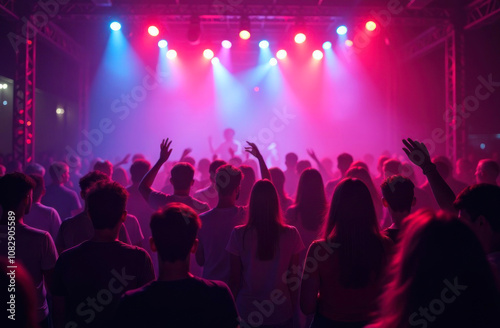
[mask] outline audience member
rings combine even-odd
[[[243,178],[241,182],[240,187],[241,187],[239,196],[236,201],[236,205],[241,206],[248,206],[249,201],[252,188],[256,181],[256,177],[254,169],[253,170],[251,166],[243,165],[239,167],[243,174]]]
[[[129,186],[130,182],[129,181],[128,175],[125,169],[121,167],[117,167],[117,168],[113,170],[112,179],[113,181],[118,182],[121,186],[125,187],[125,188]]]
[[[347,153],[341,153],[337,158],[337,167],[340,173],[340,178],[328,182],[325,187],[326,196],[329,201],[332,197],[336,186],[343,178],[345,178],[347,172],[353,162],[353,156]]]
[[[46,192],[41,201],[44,205],[55,208],[58,212],[61,219],[64,220],[74,215],[72,214],[82,208],[76,192],[64,186],[68,182],[70,178],[68,165],[62,162],[54,162],[49,168],[49,172],[52,182],[46,189]]]
[[[272,181],[277,191],[279,199],[282,212],[285,213],[288,208],[293,204],[293,200],[289,197],[285,190],[285,184],[286,180],[284,172],[279,168],[275,167],[268,170],[270,171]]]
[[[197,171],[199,175],[194,184],[194,190],[198,190],[203,189],[207,187],[211,184],[210,176],[210,172],[209,171],[211,162],[208,158],[203,158],[198,162]]]
[[[500,173],[500,168],[499,164],[495,161],[491,159],[484,159],[480,160],[477,166],[475,174],[477,184],[484,183],[495,185],[497,185],[497,179]]]
[[[98,160],[93,166],[93,171],[97,171],[101,172],[105,174],[111,179],[113,175],[113,164],[108,160]]]
[[[209,164],[210,185],[203,189],[196,191],[194,195],[194,198],[203,202],[205,202],[212,208],[216,208],[218,201],[218,195],[215,184],[217,183],[215,178],[217,169],[222,166],[226,164],[223,160],[216,160]]]
[[[138,220],[142,233],[144,234],[145,240],[149,240],[151,233],[149,226],[149,222],[153,211],[140,193],[138,188],[140,182],[145,175],[151,168],[150,162],[144,159],[137,159],[132,164],[130,168],[130,172],[132,185],[127,188],[127,192],[130,194],[127,202],[127,212],[135,216]],[[143,245],[149,252],[149,245],[148,243]]]
[[[303,171],[304,171],[309,168],[312,168],[312,165],[310,161],[308,160],[300,160],[297,162],[296,171],[299,178]]]
[[[299,178],[296,167],[298,160],[298,156],[294,153],[289,153],[285,155],[285,160],[286,170],[284,171],[285,177],[285,189],[288,195],[294,196],[296,191]]]
[[[25,174],[27,175],[36,174],[41,176],[44,177],[46,172],[45,168],[41,165],[37,163],[34,163],[27,165],[24,171]]]
[[[461,158],[457,160],[456,165],[456,175],[459,181],[460,181],[466,184],[466,185],[470,185],[475,184],[476,181],[474,173],[474,167],[472,163],[466,158]]]
[[[233,157],[242,155],[243,153],[242,145],[238,140],[234,139],[235,135],[235,130],[228,128],[223,131],[224,142],[222,143],[215,149],[213,147],[211,138],[209,138],[209,144],[212,154],[219,156],[223,160],[227,162]]]

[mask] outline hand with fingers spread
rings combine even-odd
[[[318,159],[314,151],[315,150],[309,149],[307,149],[307,152],[310,157],[316,162],[318,162]]]
[[[258,159],[262,158],[262,156],[258,148],[255,143],[252,143],[247,141],[248,146],[245,147],[245,151],[251,154]]]
[[[172,152],[172,149],[170,148],[172,141],[167,138],[168,139],[163,139],[160,146],[160,153],[159,162],[165,163],[169,158]]]
[[[247,141],[247,142],[249,146],[245,147],[245,151],[250,154],[251,154],[258,159],[261,172],[262,179],[267,179],[271,181],[271,176],[263,157],[260,152],[256,144]]]
[[[406,154],[412,163],[422,168],[423,170],[431,165],[432,165],[431,158],[429,152],[424,144],[415,140],[409,139],[403,139],[402,141],[405,147],[404,146],[403,150]]]
[[[127,154],[124,158],[114,165],[116,167],[126,164],[128,164],[129,160],[131,155],[129,154]]]
[[[181,160],[182,160],[192,152],[192,149],[191,148],[188,148],[184,149],[184,150],[181,156]]]

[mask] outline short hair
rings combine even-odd
[[[413,183],[409,178],[398,175],[394,175],[387,178],[381,185],[382,194],[385,199],[389,205],[391,209],[397,212],[410,212],[414,197],[414,189],[415,187]]]
[[[151,168],[151,163],[148,161],[144,159],[138,159],[133,162],[133,163],[130,168],[131,179],[133,183],[139,183],[146,174]]]
[[[42,195],[44,190],[45,190],[45,185],[43,176],[39,174],[29,174],[29,177],[35,182],[35,186],[33,189],[33,199],[35,200],[39,200]]]
[[[300,174],[305,170],[312,167],[311,162],[308,160],[301,160],[297,162],[296,169],[297,173]]]
[[[219,195],[224,196],[230,195],[232,193],[239,187],[243,176],[241,170],[234,166],[227,164],[222,166],[217,169],[215,181],[216,181],[216,188]]]
[[[126,189],[116,182],[110,181],[99,181],[92,186],[88,192],[86,198],[88,213],[94,227],[94,229],[112,229],[119,223],[124,211],[126,210],[126,206],[128,195]]]
[[[337,157],[338,167],[343,169],[347,171],[347,170],[351,165],[353,162],[353,156],[347,153],[342,153]]]
[[[105,173],[98,171],[91,171],[81,178],[80,177],[79,184],[81,192],[85,195],[92,186],[96,183],[102,181],[110,181],[110,179]]]
[[[111,178],[113,170],[113,166],[111,162],[108,160],[100,160],[95,163],[93,169],[95,171],[99,171],[104,173],[109,177]]]
[[[291,153],[287,153],[285,157],[285,163],[294,164],[296,164],[298,161],[298,157],[296,153],[290,152]]]
[[[195,241],[198,231],[201,226],[200,219],[194,210],[183,204],[174,202],[167,205],[153,214],[151,218],[150,225],[153,239],[160,257],[162,261],[173,262],[186,259]]]
[[[193,180],[195,170],[191,164],[183,162],[175,164],[171,170],[171,178],[174,189],[181,190],[185,190],[190,188]]]
[[[234,137],[235,133],[235,130],[231,128],[226,128],[228,129],[225,129],[223,133],[224,137],[228,138],[231,137],[231,138]]]
[[[491,226],[493,231],[500,232],[500,186],[483,183],[466,187],[457,197],[454,203],[454,207],[458,210],[465,210],[470,216],[472,221],[475,221],[480,215],[484,216]]]
[[[69,172],[69,167],[66,163],[62,162],[55,162],[50,165],[49,169],[49,173],[52,180],[53,181],[59,183],[61,182],[61,176],[63,172],[63,171],[68,170]]]
[[[227,163],[223,160],[217,159],[219,160],[215,160],[211,163],[210,164],[209,168],[209,172],[212,176],[212,174],[215,176],[217,169],[222,166],[226,164]]]
[[[37,163],[33,163],[28,165],[27,165],[24,171],[25,174],[29,175],[33,174],[37,174],[43,177],[44,176],[46,171],[44,167],[41,165]]]
[[[180,162],[183,162],[188,163],[192,165],[194,167],[196,163],[196,161],[193,157],[189,156],[186,156],[182,158]]]
[[[495,179],[499,176],[500,172],[500,168],[499,164],[495,161],[491,159],[483,159],[479,161],[479,163],[483,171],[487,176],[493,178],[491,179]]]
[[[21,203],[29,194],[29,192],[35,188],[35,183],[33,179],[23,173],[17,172],[7,174],[0,178],[0,204],[4,210],[12,210],[17,208]]]
[[[398,175],[401,173],[402,169],[402,164],[399,160],[395,159],[389,159],[385,161],[383,165],[383,172],[388,172],[392,175]]]

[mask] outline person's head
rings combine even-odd
[[[324,221],[328,205],[326,198],[323,180],[318,170],[310,168],[303,171],[299,179],[295,202],[295,206],[301,218],[303,227],[311,231],[317,231],[321,226]]]
[[[210,164],[211,164],[210,160],[206,158],[203,158],[199,160],[197,168],[198,172],[200,173],[202,177],[206,177],[207,173],[210,174],[209,169],[210,171]]]
[[[356,167],[360,167],[364,169],[369,173],[370,171],[368,166],[365,162],[361,161],[358,160],[358,161],[353,162],[350,167],[351,168]]]
[[[37,163],[34,163],[27,165],[24,171],[25,174],[27,175],[36,174],[41,176],[44,177],[46,172],[45,168],[41,165]]]
[[[254,186],[256,179],[255,172],[253,168],[249,166],[245,165],[242,165],[238,168],[242,171],[243,176],[242,180],[240,184],[241,189],[240,191],[240,195],[238,199],[239,203],[243,204],[244,205],[248,205],[248,203],[250,196],[253,185]]]
[[[226,141],[231,141],[233,140],[235,135],[235,131],[231,128],[228,128],[224,130],[223,134]]]
[[[372,180],[368,170],[363,166],[357,165],[359,166],[351,166],[351,168],[346,172],[345,176],[349,178],[356,178],[361,180],[369,189],[374,187]]]
[[[8,211],[14,211],[16,214],[16,220],[29,212],[32,202],[32,192],[35,187],[35,182],[28,176],[23,173],[17,172],[7,174],[0,178],[0,206],[2,207],[4,214]]]
[[[5,166],[0,164],[0,177],[5,175],[6,173],[6,168]]]
[[[69,167],[66,163],[62,162],[55,162],[50,165],[49,169],[49,173],[52,180],[52,183],[60,185],[64,184],[68,182],[70,177],[69,171]]]
[[[451,177],[453,172],[453,167],[451,161],[445,156],[437,156],[432,159],[432,161],[436,166],[436,168],[439,173],[443,179],[447,179]]]
[[[188,163],[191,164],[194,168],[196,164],[196,160],[193,157],[189,156],[186,156],[181,159],[181,163],[182,162]]]
[[[256,229],[258,235],[257,256],[260,260],[269,260],[273,258],[275,253],[277,244],[279,241],[279,230],[282,225],[281,209],[277,192],[273,184],[268,180],[259,180],[253,186],[250,198],[249,206],[247,227]]]
[[[459,158],[456,163],[456,167],[457,175],[460,176],[468,176],[473,174],[474,170],[472,163],[467,159],[465,158]]]
[[[219,197],[235,197],[232,199],[236,200],[239,194],[240,190],[240,185],[243,175],[240,169],[231,165],[227,164],[219,167],[216,172],[215,182],[215,187],[218,193]]]
[[[98,230],[102,230],[106,229],[111,230],[116,229],[118,233],[118,228],[125,220],[127,214],[126,207],[128,192],[119,183],[111,181],[101,181],[94,184],[87,193],[86,201],[88,214],[92,222],[94,229]]]
[[[487,184],[479,184],[477,185],[469,186],[462,191],[457,197],[454,203],[455,208],[459,211],[459,218],[468,224],[480,240],[487,251],[500,235],[500,187],[495,185]]]
[[[126,187],[130,184],[129,183],[128,175],[125,169],[121,167],[119,167],[114,170],[113,171],[112,180],[116,182],[117,182],[124,187]]]
[[[175,191],[189,191],[194,182],[193,180],[195,171],[193,166],[190,164],[185,162],[181,162],[174,165],[171,170],[171,176],[170,181]]]
[[[93,169],[95,171],[99,171],[105,173],[107,176],[111,178],[113,174],[113,167],[112,163],[108,160],[99,160],[94,164]]]
[[[347,153],[341,153],[337,158],[337,166],[343,177],[353,162],[353,156]]]
[[[137,160],[144,160],[146,159],[145,155],[140,153],[137,153],[133,155],[132,159],[132,163],[136,161]]]
[[[478,162],[475,174],[477,183],[485,183],[492,184],[496,185],[496,181],[500,173],[500,168],[499,164],[495,161],[491,159],[483,159]]]
[[[238,167],[238,166],[242,165],[243,162],[241,158],[237,156],[235,156],[231,158],[228,162],[228,164]]]
[[[296,166],[298,161],[298,155],[292,152],[291,153],[287,153],[285,157],[285,164],[288,170],[289,169],[294,170]]]
[[[130,168],[131,180],[134,185],[138,185],[142,179],[151,168],[151,166],[150,162],[144,159],[136,159],[132,164]]]
[[[413,167],[413,165],[408,163],[402,163],[401,168],[401,175],[405,177],[410,179],[411,181],[415,183],[416,182],[416,178],[415,173]]]
[[[211,164],[210,162],[209,168],[210,180],[213,182],[211,183],[215,183],[216,172],[218,168],[226,164],[227,163],[223,160],[217,159],[218,160],[214,160]]]
[[[301,160],[297,162],[296,169],[297,175],[299,175],[300,176],[304,170],[305,170],[312,167],[311,162],[308,160]]]
[[[38,202],[42,199],[41,198],[45,193],[46,192],[44,180],[42,176],[38,174],[30,174],[29,177],[35,182],[35,186],[33,190],[33,202]]]
[[[402,165],[400,161],[396,159],[389,159],[385,161],[383,165],[383,169],[384,179],[386,179],[391,176],[401,174],[402,169]]]
[[[322,166],[330,173],[333,168],[333,160],[331,158],[327,157],[326,157],[321,160],[321,161]]]
[[[197,245],[197,233],[201,225],[200,219],[194,210],[184,204],[178,203],[171,203],[154,213],[151,218],[150,225],[152,236],[150,240],[152,250],[158,252],[159,261],[173,263],[179,261],[187,261],[189,253],[195,253]]]
[[[432,327],[444,328],[449,327],[498,327],[496,289],[489,264],[478,240],[466,225],[455,217],[443,212],[436,213],[431,210],[419,210],[404,220],[403,235],[391,265],[391,280],[381,299],[381,310],[380,327],[389,328],[409,327],[408,323],[426,323],[432,312]],[[431,313],[418,310],[423,307],[431,309]]]
[[[91,171],[81,178],[80,179],[79,181],[80,193],[81,196],[85,201],[87,193],[92,186],[96,183],[102,181],[106,181],[104,182],[110,181],[110,179],[105,173],[98,171]]]
[[[283,195],[285,194],[284,187],[286,178],[285,177],[284,173],[280,168],[274,167],[269,169],[272,181],[278,193]]]
[[[385,180],[382,184],[381,187],[383,198],[383,205],[391,210],[390,211],[402,213],[408,213],[411,211],[411,207],[415,204],[414,189],[415,187],[412,181],[408,178],[404,177],[400,175],[393,175]]]
[[[389,160],[390,158],[387,156],[383,155],[379,157],[377,161],[377,169],[380,175],[383,176],[383,168],[385,161]]]

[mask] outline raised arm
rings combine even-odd
[[[129,160],[131,155],[129,154],[127,154],[124,158],[115,164],[114,163],[114,168],[118,167],[122,165],[128,164]]]
[[[181,156],[179,161],[182,162],[186,156],[188,156],[192,151],[192,149],[191,148],[188,148],[184,149],[184,150]]]
[[[317,165],[318,169],[321,174],[321,175],[325,180],[325,181],[330,179],[331,178],[328,173],[324,166],[322,164],[317,157],[315,153],[312,149],[307,149],[307,151],[308,155],[312,158]]]
[[[149,170],[140,183],[138,188],[141,194],[147,202],[150,194],[153,190],[151,187],[162,165],[167,161],[171,154],[172,150],[170,147],[172,141],[167,138],[162,140],[160,147],[160,155],[158,160],[153,167]]]
[[[423,173],[427,178],[428,180],[435,198],[441,209],[456,212],[453,203],[456,197],[454,193],[447,183],[441,176],[437,170],[435,164],[432,163],[431,158],[427,149],[423,143],[409,139],[402,141],[405,147],[404,146],[403,150],[411,161],[422,169]]]
[[[261,173],[262,179],[267,179],[271,181],[271,176],[264,159],[259,150],[257,146],[253,143],[247,141],[247,142],[249,146],[245,147],[245,151],[251,154],[258,159]]]

